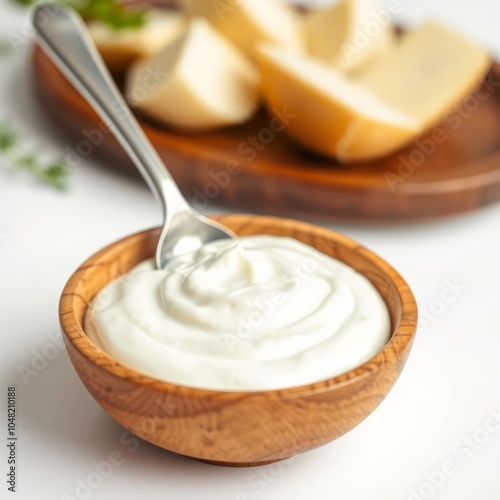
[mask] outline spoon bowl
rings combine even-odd
[[[222,225],[192,210],[181,210],[168,218],[167,223],[163,227],[159,237],[155,256],[158,268],[164,268],[170,259],[181,254],[194,251],[198,249],[205,244],[216,240],[237,237],[234,233]]]

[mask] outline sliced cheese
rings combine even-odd
[[[398,149],[410,141],[422,131],[420,125],[396,109],[387,105],[325,64],[296,53],[268,45],[260,46],[259,57],[262,73],[262,89],[266,102],[270,109],[295,115],[295,118],[289,120],[286,131],[300,143],[318,153],[347,162],[372,159],[386,155]]]
[[[296,50],[305,50],[305,36],[302,17],[289,5],[282,0],[182,0],[181,2],[188,16],[192,18],[200,16],[209,20],[211,24],[250,57],[254,58],[256,44],[260,42],[268,42]]]
[[[441,120],[448,111],[466,97],[480,81],[492,64],[488,51],[464,37],[434,22],[428,22],[412,32],[405,35],[398,48],[379,64],[357,80],[364,87],[389,105],[410,116],[424,127],[429,127]]]
[[[374,64],[384,56],[396,44],[396,39],[391,21],[391,16],[388,10],[381,9],[376,0],[341,0],[329,7],[313,10],[307,14],[305,23],[308,42],[311,55],[333,65],[339,71],[345,73],[360,73]]]
[[[118,30],[114,30],[106,24],[100,21],[94,20],[89,21],[88,28],[93,39],[110,70],[117,73],[122,72],[134,61],[140,58],[149,56],[160,49],[179,34],[185,28],[186,20],[183,14],[173,11],[152,9],[147,12],[147,16],[145,24],[139,28],[130,28]]]
[[[203,19],[197,19],[192,21],[182,34],[170,44],[149,58],[138,62],[132,67],[128,75],[125,94],[130,104],[161,123],[186,130],[200,130],[241,123],[249,118],[256,110],[259,104],[258,91],[260,78],[257,68],[238,50]]]

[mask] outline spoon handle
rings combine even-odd
[[[36,8],[33,17],[33,24],[44,49],[52,58],[63,73],[77,90],[90,102],[94,109],[114,134],[133,161],[161,205],[166,217],[168,196],[171,210],[189,206],[178,189],[173,179],[136,120],[112,79],[99,54],[81,17],[73,10],[58,4],[45,4]]]

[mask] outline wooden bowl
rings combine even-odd
[[[280,460],[329,442],[343,435],[361,422],[381,403],[396,381],[403,368],[411,347],[417,324],[417,308],[412,292],[399,274],[380,258],[351,239],[326,229],[292,220],[244,215],[230,215],[215,218],[240,235],[267,234],[292,237],[350,265],[369,279],[381,294],[389,309],[392,326],[391,339],[380,353],[359,367],[339,376],[317,383],[286,389],[255,392],[230,392],[196,389],[160,381],[126,367],[99,350],[88,338],[82,327],[87,308],[98,292],[111,281],[127,272],[139,262],[153,256],[160,229],[152,229],[129,236],[105,248],[86,261],[72,276],[64,289],[60,304],[60,320],[67,351],[75,369],[87,389],[100,405],[119,423],[142,439],[171,451],[214,464],[230,466],[254,466]]]

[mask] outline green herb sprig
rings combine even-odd
[[[131,29],[137,29],[143,26],[146,21],[146,10],[134,10],[128,9],[114,0],[89,0],[86,6],[77,9],[82,16],[87,19],[94,19],[99,20],[115,30],[121,30],[126,28]]]
[[[142,9],[130,8],[116,0],[59,0],[59,2],[72,7],[79,12],[86,20],[93,19],[98,20],[104,23],[114,30],[131,29],[137,29],[143,26],[146,21],[146,10]],[[32,6],[40,0],[10,0],[21,6]]]
[[[27,172],[40,181],[60,191],[67,189],[67,181],[71,170],[65,161],[61,158],[47,164],[44,164],[39,161],[36,155],[21,144],[20,137],[9,124],[0,124],[0,155],[6,157],[10,164],[14,169]]]

